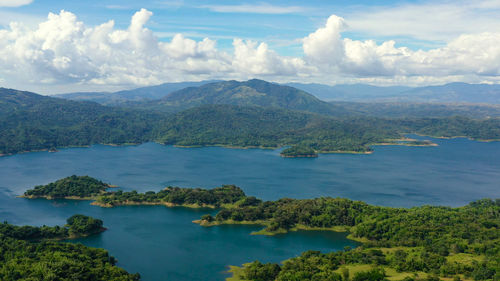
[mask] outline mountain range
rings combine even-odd
[[[452,83],[436,86],[415,87],[393,86],[383,87],[364,84],[346,84],[333,86],[321,84],[288,83],[283,85],[298,89],[311,94],[324,101],[369,102],[403,102],[434,103],[477,103],[500,104],[500,85],[457,83]],[[131,102],[152,100],[164,98],[174,92],[190,87],[197,87],[216,82],[223,82],[221,81],[202,81],[196,82],[165,83],[160,85],[140,88],[110,93],[106,92],[85,92],[62,94],[56,96],[73,100],[82,100],[93,101],[107,105],[115,105],[127,102]],[[237,81],[226,81],[235,83]]]

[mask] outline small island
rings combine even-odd
[[[308,146],[301,145],[297,145],[284,149],[280,154],[281,156],[287,158],[308,157],[312,158],[313,157],[318,157],[318,155],[316,151],[312,148]]]
[[[16,239],[28,240],[30,241],[53,240],[57,240],[74,239],[84,237],[102,232],[106,230],[103,226],[102,220],[96,219],[88,216],[77,214],[67,219],[67,224],[63,227],[57,226],[53,227],[45,226],[40,227],[26,226],[17,226],[6,223],[0,224],[0,233]]]
[[[27,190],[22,197],[33,199],[35,198],[58,199],[77,199],[88,200],[93,198],[102,193],[105,193],[107,188],[114,187],[94,178],[87,176],[80,176],[72,175],[72,176],[61,179],[46,185],[40,185],[36,186],[32,189]]]

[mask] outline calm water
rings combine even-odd
[[[500,142],[483,143],[460,139],[448,140],[434,140],[440,147],[416,147],[384,146],[376,147],[373,155],[323,155],[315,159],[282,159],[278,150],[206,148],[186,149],[149,143],[138,146],[116,147],[98,145],[90,148],[64,149],[56,153],[38,152],[0,158],[0,219],[16,224],[47,225],[63,224],[66,218],[75,213],[81,213],[103,219],[109,231],[78,241],[90,246],[106,248],[119,260],[119,265],[132,272],[140,272],[145,280],[222,280],[228,264],[236,265],[257,259],[277,262],[299,254],[308,249],[330,251],[356,245],[342,234],[327,232],[298,232],[272,237],[248,235],[258,226],[227,226],[204,228],[190,222],[211,210],[171,209],[158,206],[106,208],[91,206],[88,201],[56,201],[19,199],[15,197],[34,185],[47,183],[72,174],[89,175],[119,186],[126,190],[158,190],[169,185],[188,187],[214,187],[223,184],[238,184],[247,194],[270,200],[283,197],[308,198],[321,196],[346,197],[386,206],[415,206],[425,204],[460,206],[477,199],[488,197],[500,198]]]

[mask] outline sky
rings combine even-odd
[[[500,0],[470,1],[405,1],[383,0],[359,1],[352,0],[270,1],[214,1],[178,0],[106,1],[0,0],[0,86],[47,94],[80,91],[113,91],[171,82],[229,79],[242,80],[256,78],[277,82],[321,83],[330,85],[360,83],[379,85],[399,85],[418,86],[443,84],[451,82],[486,83],[500,83]]]

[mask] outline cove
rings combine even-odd
[[[248,194],[269,200],[285,197],[310,198],[322,196],[345,197],[379,205],[407,207],[428,204],[459,206],[480,198],[498,198],[500,194],[498,184],[500,177],[500,142],[483,143],[462,139],[441,140],[433,139],[439,147],[377,146],[373,155],[354,155],[340,154],[322,155],[318,158],[282,159],[278,150],[242,149],[229,149],[218,147],[194,148],[178,148],[150,143],[137,146],[114,147],[98,145],[87,148],[68,148],[55,153],[39,152],[0,157],[0,219],[16,224],[47,225],[63,224],[66,218],[76,213],[80,213],[102,219],[109,230],[101,234],[76,241],[86,245],[105,248],[118,259],[119,265],[132,272],[140,272],[145,280],[220,280],[224,278],[227,264],[237,265],[257,259],[266,262],[283,260],[297,255],[306,250],[334,251],[357,244],[345,238],[345,234],[329,232],[304,231],[271,237],[248,235],[261,227],[239,225],[204,228],[190,222],[211,210],[195,210],[183,208],[168,208],[157,206],[131,206],[108,209],[89,205],[89,201],[56,201],[19,199],[14,197],[35,185],[47,183],[72,174],[89,175],[128,190],[135,189],[139,191],[158,190],[168,185],[209,188],[225,184],[237,184]]]

